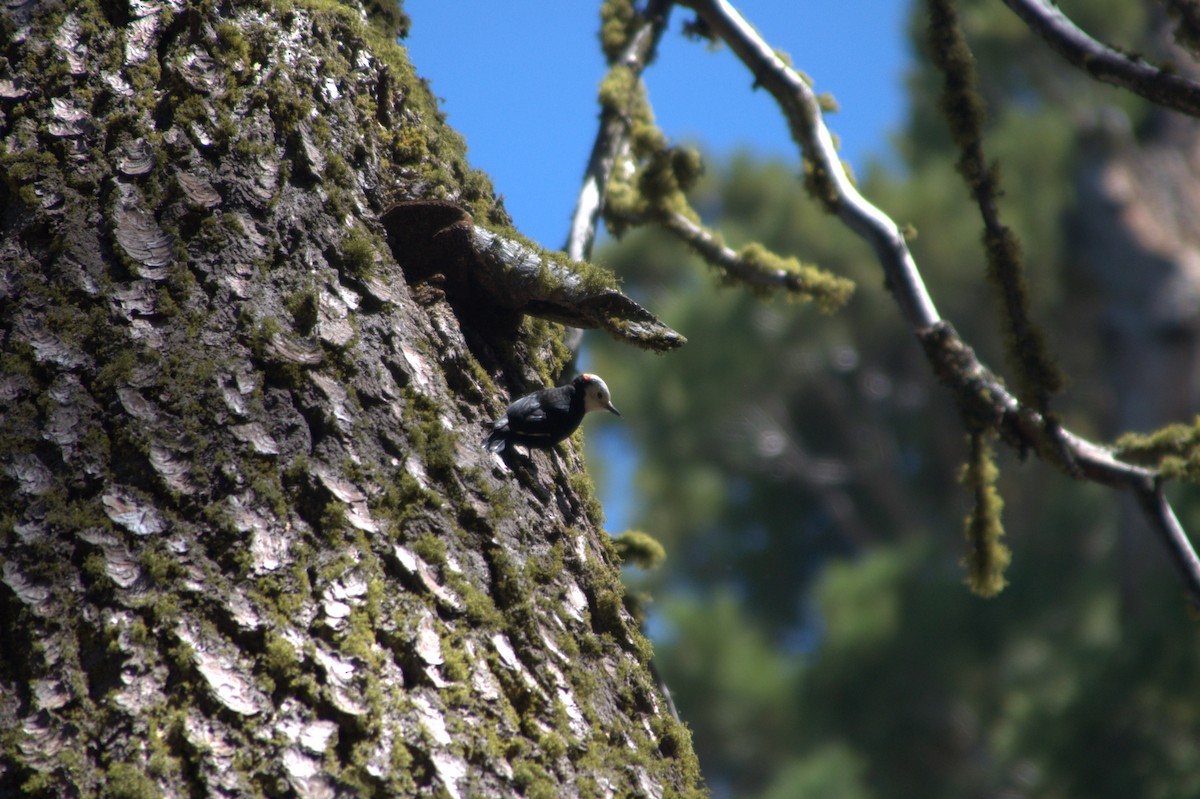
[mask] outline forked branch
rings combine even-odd
[[[1031,451],[1075,477],[1134,491],[1147,518],[1162,539],[1192,601],[1200,605],[1200,560],[1162,493],[1158,471],[1122,462],[1107,448],[1076,435],[1021,402],[1006,387],[1001,379],[983,364],[947,322],[941,319],[928,293],[919,270],[896,223],[859,193],[842,167],[815,93],[804,79],[779,58],[754,28],[726,0],[684,0],[715,35],[725,42],[754,75],[756,83],[769,91],[783,112],[807,162],[810,175],[827,205],[842,221],[874,248],[905,321],[920,341],[939,379],[953,390],[963,410],[972,420],[993,426],[1005,441],[1023,451]]]

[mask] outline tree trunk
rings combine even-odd
[[[697,770],[686,730],[670,717],[648,671],[649,648],[623,609],[618,570],[575,440],[509,469],[479,447],[484,424],[514,395],[542,384],[561,356],[558,326],[463,313],[487,302],[455,303],[439,285],[438,266],[394,258],[377,217],[395,200],[438,198],[470,211],[476,222],[504,228],[508,220],[393,39],[401,26],[325,0],[247,3],[15,1],[0,8],[0,208],[0,436],[0,795],[241,795],[658,796],[697,792]]]

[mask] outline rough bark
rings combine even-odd
[[[655,796],[695,792],[698,776],[686,730],[671,719],[647,669],[648,647],[623,608],[617,567],[574,440],[510,470],[478,446],[483,424],[512,396],[544,382],[561,356],[560,329],[544,322],[469,313],[438,284],[436,267],[391,252],[378,218],[395,200],[447,200],[500,230],[508,223],[485,178],[472,171],[394,38],[355,9],[321,0],[224,4],[17,1],[0,8],[0,209],[0,580],[0,795],[248,795]]]

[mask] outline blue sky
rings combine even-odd
[[[405,8],[414,23],[406,45],[417,71],[429,81],[452,125],[466,137],[471,164],[489,173],[520,230],[544,246],[561,248],[596,127],[596,90],[605,70],[597,39],[599,2],[514,0],[503,4],[482,0],[406,0]],[[904,112],[903,76],[908,57],[905,33],[906,0],[855,0],[839,3],[786,0],[734,0],[737,7],[776,49],[789,53],[795,66],[811,76],[818,91],[832,93],[840,104],[839,112],[829,117],[830,128],[841,139],[843,155],[860,173],[871,156],[887,158],[888,135],[901,124]],[[711,153],[721,154],[740,148],[796,160],[796,151],[782,119],[764,91],[751,91],[752,77],[727,49],[714,51],[679,34],[687,11],[676,8],[655,62],[645,74],[651,101],[660,125],[673,140],[700,144]]]

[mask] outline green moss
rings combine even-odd
[[[562,573],[565,567],[564,562],[565,547],[561,541],[554,545],[543,555],[533,555],[526,560],[525,567],[525,574],[528,579],[543,585],[549,584],[557,579]]]
[[[354,656],[369,664],[377,665],[381,655],[375,647],[376,639],[371,615],[363,608],[356,606],[351,609],[348,628],[342,642],[342,648],[345,652]]]
[[[597,591],[592,617],[593,626],[596,630],[606,632],[624,634],[625,628],[622,617],[623,601],[623,596],[621,592],[612,588],[605,588]]]
[[[488,510],[487,514],[489,522],[494,527],[504,520],[512,517],[517,507],[513,491],[506,484],[494,489],[489,483],[479,480],[476,484],[480,493],[483,497]]]
[[[566,756],[568,750],[567,745],[563,737],[553,732],[546,732],[540,737],[539,746],[545,757],[554,760]]]
[[[653,658],[653,644],[639,629],[634,627],[626,629],[633,653],[643,665],[648,665]]]
[[[470,667],[463,650],[458,646],[443,646],[444,663],[441,671],[446,679],[456,682],[464,682],[468,680],[470,675]]]
[[[702,167],[698,153],[690,148],[674,148],[659,144],[653,151],[648,153],[636,179],[636,185],[643,201],[646,205],[646,213],[653,216],[678,212],[691,218],[695,218],[684,196],[702,172]]]
[[[628,565],[635,565],[647,570],[659,567],[666,558],[666,550],[660,542],[649,534],[638,530],[629,530],[614,539],[614,547],[622,563]]]
[[[325,173],[324,177],[326,184],[331,182],[344,187],[352,185],[355,177],[353,171],[342,156],[336,153],[330,153],[327,158]],[[352,234],[361,231],[360,227],[356,227]]]
[[[290,507],[277,464],[273,458],[248,456],[241,461],[241,467],[249,479],[249,485],[257,498],[267,503],[277,519],[288,519]]]
[[[979,206],[984,225],[983,239],[988,262],[987,275],[1002,310],[1001,319],[1004,329],[1007,361],[1016,373],[1017,393],[1023,401],[1044,412],[1051,396],[1062,389],[1063,377],[1050,354],[1042,330],[1031,319],[1029,309],[1029,293],[1022,250],[1014,232],[1000,221],[996,203],[1003,193],[998,165],[988,162],[983,147],[985,102],[978,89],[974,57],[961,27],[954,0],[927,0],[928,41],[931,58],[944,75],[940,106],[960,155],[956,166]]]
[[[261,662],[266,673],[272,677],[278,685],[285,687],[295,683],[302,673],[302,664],[293,645],[277,633],[271,631],[266,634]]]
[[[520,761],[513,766],[513,780],[518,789],[526,799],[554,799],[560,795],[558,783],[538,764],[528,761]]]
[[[58,179],[60,175],[58,160],[51,152],[38,148],[36,136],[19,126],[15,135],[19,143],[36,148],[31,150],[11,150],[0,156],[0,162],[7,187],[14,193],[19,193],[23,187],[44,179]],[[21,197],[26,204],[34,207],[40,204],[36,195],[30,192],[28,199]]]
[[[247,66],[253,62],[250,45],[239,26],[231,22],[224,22],[217,25],[216,30],[218,45],[218,50],[225,58],[226,62],[242,61]]]
[[[193,671],[193,664],[195,660],[195,652],[191,645],[180,640],[176,640],[166,648],[165,655],[171,669],[179,675],[191,675]]]
[[[363,606],[370,619],[372,624],[377,624],[381,618],[384,600],[388,587],[381,575],[378,562],[372,554],[371,562],[375,575],[369,580]],[[372,552],[370,541],[361,540],[360,547],[366,552]],[[365,538],[365,533],[360,532]]]
[[[318,319],[319,305],[317,292],[310,287],[302,291],[292,293],[285,301],[285,306],[293,318],[298,332],[303,335],[309,335],[316,326]]]
[[[129,625],[127,633],[131,642],[140,646],[145,646],[151,642],[151,636],[150,631],[145,622],[140,618],[135,618]]]
[[[167,592],[163,592],[153,598],[153,602],[149,607],[152,623],[156,628],[171,625],[179,618],[180,612],[178,596]]]
[[[572,489],[578,496],[584,507],[585,515],[594,527],[601,529],[604,523],[604,515],[602,505],[596,494],[594,486],[590,477],[584,469],[568,474],[568,481]]]
[[[855,287],[853,281],[837,276],[811,265],[803,264],[794,258],[778,256],[760,244],[756,242],[745,246],[738,251],[738,257],[744,265],[753,270],[769,275],[781,272],[787,276],[780,288],[787,290],[790,299],[814,299],[822,311],[831,312],[841,307],[850,299]],[[751,288],[758,288],[759,293],[770,293],[770,289],[758,287],[751,283]]]
[[[580,655],[580,647],[578,642],[575,637],[573,632],[563,631],[555,637],[555,644],[560,651],[568,658],[573,660]]]
[[[1169,425],[1147,435],[1125,434],[1116,441],[1116,455],[1129,462],[1156,467],[1165,477],[1200,482],[1200,416],[1190,424],[1178,423]]]
[[[601,21],[600,40],[602,49],[609,63],[613,63],[627,46],[634,32],[638,16],[631,0],[605,0],[601,7]]]
[[[99,551],[92,551],[85,556],[82,567],[83,574],[87,579],[87,585],[90,590],[106,592],[116,587],[107,573],[107,565],[104,555]]]
[[[99,503],[86,499],[71,499],[64,493],[62,487],[56,484],[48,494],[44,495],[42,499],[47,509],[46,520],[50,526],[63,530],[85,530],[91,528],[99,528],[105,530],[113,530],[111,520],[106,516]]]
[[[639,90],[638,79],[630,68],[624,65],[618,65],[609,71],[602,80],[598,92],[598,99],[602,108],[610,112],[627,116],[634,102],[635,93]]]
[[[312,587],[308,569],[311,553],[308,547],[302,544],[292,548],[293,561],[290,565],[286,574],[268,574],[259,579],[256,587],[264,598],[266,606],[273,609],[273,620],[280,626],[289,625],[312,599]]]
[[[417,126],[402,126],[393,133],[392,142],[393,153],[396,160],[399,164],[416,163],[423,163],[428,160],[429,151],[426,138]]]
[[[691,734],[686,725],[665,714],[660,714],[651,719],[651,727],[659,741],[658,746],[659,750],[665,757],[678,761],[680,782],[686,787],[681,796],[703,797],[708,794],[699,787],[703,784],[699,761],[693,747]]]
[[[501,629],[504,625],[504,618],[490,595],[479,590],[459,575],[451,574],[447,578],[448,584],[463,597],[466,615],[471,621],[473,627],[487,629]]]
[[[360,279],[368,278],[374,273],[381,254],[385,249],[380,241],[360,225],[356,224],[342,241],[339,247],[337,261],[339,265],[347,274]]]
[[[182,765],[181,758],[174,754],[168,738],[182,730],[183,721],[178,716],[177,709],[168,710],[164,707],[152,712],[149,719],[146,739],[147,759],[147,773],[157,777],[167,777],[180,773]],[[165,725],[168,729],[164,731],[161,727]]]
[[[966,582],[974,593],[987,598],[998,594],[1006,584],[1004,572],[1011,559],[1010,550],[1002,543],[1003,527],[1000,519],[1003,503],[994,485],[999,472],[994,463],[994,452],[990,442],[994,433],[978,431],[969,434],[970,456],[959,479],[974,495],[974,507],[965,520],[965,533],[967,548],[963,561],[967,571]]]
[[[146,542],[138,556],[139,563],[144,571],[157,585],[164,586],[169,585],[183,574],[178,558],[166,550],[164,544],[158,539],[151,539]]]
[[[822,93],[817,95],[816,99],[820,110],[824,113],[835,113],[839,110],[839,106],[833,95],[828,93]]]
[[[123,762],[118,762],[110,765],[106,771],[105,782],[105,794],[115,799],[155,799],[161,795],[157,785],[138,768],[132,764]]]
[[[528,603],[531,592],[525,581],[521,570],[507,552],[493,545],[485,552],[491,569],[493,586],[492,595],[501,607],[508,611],[520,608]]]
[[[428,563],[435,566],[445,567],[447,560],[447,553],[445,541],[434,533],[427,533],[412,543],[412,549]]]
[[[415,477],[406,471],[401,471],[394,477],[384,483],[385,490],[372,507],[373,512],[390,521],[391,532],[396,536],[404,531],[411,520],[417,518],[426,511],[440,509],[444,503],[440,496],[421,487]]]
[[[462,490],[454,476],[457,465],[457,435],[442,425],[436,406],[427,398],[410,388],[405,388],[406,405],[417,417],[416,424],[408,425],[413,445],[428,473],[448,488],[452,500]]]

